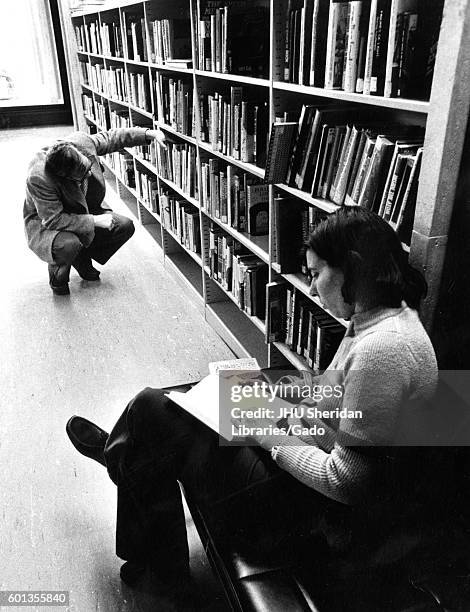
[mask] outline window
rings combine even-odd
[[[64,103],[49,0],[1,0],[0,5],[0,107],[14,106],[56,105]]]

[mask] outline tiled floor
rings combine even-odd
[[[114,554],[115,490],[104,469],[75,452],[65,435],[65,424],[70,415],[78,413],[109,429],[130,397],[144,386],[159,386],[197,379],[207,372],[207,362],[232,356],[229,350],[163,268],[160,249],[141,226],[129,243],[104,267],[101,283],[86,283],[72,271],[69,297],[53,297],[47,282],[47,268],[26,246],[22,224],[22,205],[27,164],[35,150],[70,131],[70,126],[0,132],[0,163],[2,182],[2,212],[0,326],[0,461],[2,480],[0,495],[0,590],[70,590],[70,611],[85,612],[96,610],[113,612],[171,610],[171,603],[150,593],[146,586],[133,591],[121,583],[118,573],[120,562]],[[203,592],[203,610],[225,610],[225,605],[208,569],[204,554],[198,549],[192,529],[193,569]],[[109,194],[108,201],[126,215],[126,210]]]

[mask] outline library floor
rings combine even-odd
[[[197,379],[207,373],[207,362],[232,357],[230,351],[164,269],[160,249],[146,231],[137,225],[136,234],[103,269],[101,283],[86,283],[72,269],[69,297],[54,297],[47,283],[47,266],[28,250],[22,228],[22,207],[26,166],[34,152],[48,142],[71,131],[70,126],[0,132],[0,154],[4,231],[0,246],[2,286],[0,304],[0,459],[2,482],[0,497],[0,590],[70,590],[70,612],[173,611],[172,604],[145,583],[138,589],[127,588],[119,579],[120,560],[114,555],[115,487],[100,466],[76,453],[65,434],[65,423],[72,414],[81,414],[109,430],[129,399],[144,386],[162,386]],[[202,610],[222,612],[226,607],[189,517],[192,570],[199,588]],[[108,187],[108,203],[124,214],[131,214]]]

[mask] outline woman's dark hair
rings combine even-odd
[[[306,250],[310,249],[330,266],[341,269],[345,279],[342,289],[343,298],[350,304],[357,302],[358,291],[369,292],[377,306],[399,307],[403,299],[410,307],[417,309],[421,298],[425,296],[427,291],[427,284],[422,274],[409,265],[406,254],[396,233],[389,224],[375,213],[362,207],[343,207],[323,220],[313,231],[305,245]]]
[[[46,154],[45,167],[46,171],[56,176],[67,178],[76,175],[80,175],[86,173],[86,168],[83,163],[83,159],[79,152],[73,144],[63,141],[59,141],[51,146]]]

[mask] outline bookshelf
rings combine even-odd
[[[269,234],[257,236],[248,233],[246,225],[226,221],[207,206],[207,189],[216,190],[221,201],[226,197],[223,186],[230,172],[232,186],[235,174],[242,185],[261,183],[264,176],[262,157],[267,140],[262,131],[263,120],[269,127],[277,115],[294,110],[299,114],[302,105],[324,105],[356,110],[372,120],[424,128],[424,144],[412,237],[408,249],[410,261],[424,272],[430,287],[420,315],[432,336],[462,151],[470,101],[470,50],[465,42],[470,28],[470,8],[467,0],[445,0],[429,100],[376,95],[285,81],[286,53],[286,18],[292,5],[305,8],[312,3],[292,0],[256,0],[249,4],[254,12],[251,28],[261,28],[259,57],[250,64],[234,45],[228,51],[221,40],[219,55],[204,38],[219,18],[219,33],[240,21],[222,7],[232,3],[207,0],[121,0],[80,12],[63,13],[70,77],[74,92],[76,128],[93,132],[111,127],[111,119],[121,125],[161,128],[191,167],[192,194],[180,179],[174,181],[162,171],[157,152],[146,160],[131,149],[121,152],[118,160],[103,159],[110,183],[159,244],[164,262],[206,318],[238,356],[255,356],[263,366],[289,363],[298,368],[308,368],[308,360],[281,340],[266,341],[266,321],[248,312],[254,308],[257,276],[252,268],[246,273],[254,283],[242,301],[227,287],[225,261],[220,261],[220,243],[247,258],[249,269],[254,258],[267,268],[267,282],[282,281],[308,309],[322,310],[318,300],[308,295],[308,285],[300,270],[283,273],[275,255],[279,246],[274,207],[275,198],[289,198],[302,203],[307,215],[332,213],[339,207],[329,199],[319,198],[286,182],[268,186]],[[186,230],[171,224],[159,208],[135,188],[135,176],[144,173],[155,186],[156,198],[170,196],[198,219],[197,249],[187,247]],[[233,110],[238,103],[244,118],[247,133],[256,154],[248,156],[240,135],[239,148],[232,130]],[[158,48],[156,35],[172,27],[173,56],[182,59],[168,65],[161,56],[169,53],[168,41]],[[227,196],[229,208],[238,197],[239,193]],[[161,114],[173,111],[172,125]],[[219,260],[213,255],[214,241],[219,245]],[[161,92],[169,83],[174,93]],[[211,131],[216,116],[219,130]],[[345,320],[334,322],[345,327]]]

